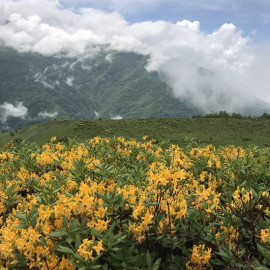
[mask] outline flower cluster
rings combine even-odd
[[[209,261],[211,257],[211,248],[207,248],[209,249],[205,250],[205,245],[200,245],[198,246],[194,245],[193,247],[192,254],[190,259],[186,265],[186,268],[189,270],[197,269],[198,270],[204,270],[209,269]]]
[[[231,146],[216,148],[211,145],[197,147],[170,145],[159,144],[145,136],[141,142],[120,137],[111,139],[98,137],[83,141],[70,139],[65,144],[53,136],[51,142],[40,147],[34,144],[28,145],[24,143],[6,145],[0,149],[0,269],[97,269],[102,266],[106,269],[123,269],[129,265],[131,269],[175,269],[208,269],[216,267],[270,266],[266,256],[270,243],[269,223],[270,201],[268,188],[270,181],[270,154],[268,149],[260,149],[256,147],[243,148]]]

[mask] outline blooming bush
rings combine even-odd
[[[243,148],[231,146],[216,148],[211,145],[199,146],[194,141],[182,147],[156,142],[145,137],[143,141],[127,140],[121,137],[112,139],[98,137],[82,141],[71,139],[64,143],[53,137],[51,142],[40,147],[34,144],[19,143],[6,145],[0,149],[0,261],[1,269],[190,269],[267,269],[270,265],[270,199],[269,195],[270,173],[270,150],[254,147]]]

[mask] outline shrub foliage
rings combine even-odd
[[[0,151],[0,261],[1,269],[166,269],[265,269],[270,266],[270,201],[269,193],[270,175],[270,154],[269,149],[252,146],[245,148],[230,146],[216,148],[211,145],[201,146],[190,140],[182,147],[165,143],[158,143],[145,137],[143,141],[127,140],[121,137],[110,139],[98,137],[82,141],[71,139],[62,142],[53,137],[51,142],[40,147],[34,144],[18,143],[5,145]]]

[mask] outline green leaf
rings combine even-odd
[[[80,235],[77,235],[75,242],[75,249],[77,250],[81,244],[81,239]]]
[[[78,226],[78,219],[74,219],[76,220],[73,220],[71,226],[70,227],[70,231],[72,232],[74,232],[79,229],[77,228]]]
[[[263,257],[268,261],[266,262],[270,262],[270,251],[262,246],[258,244],[257,243],[258,250]]]
[[[81,228],[86,228],[87,224],[86,218],[84,216],[81,222]]]
[[[111,256],[112,257],[118,260],[122,261],[123,260],[123,256],[122,253],[112,253]]]
[[[68,220],[66,216],[63,216],[63,223],[66,230],[68,230],[69,226],[69,224]]]
[[[101,265],[94,265],[96,266],[91,266],[90,270],[91,269],[98,269],[102,267]]]
[[[74,252],[72,249],[71,249],[67,247],[61,246],[60,246],[56,248],[56,250],[62,253],[68,254],[72,254],[73,256]]]
[[[21,228],[25,228],[29,227],[25,224],[20,224],[16,226],[13,228],[18,228],[19,229]]]
[[[160,267],[161,262],[161,258],[160,258],[153,264],[152,269],[153,270],[158,270]]]
[[[24,256],[16,252],[15,253],[15,259],[17,262],[17,266],[21,266],[19,265],[24,266],[25,266],[25,264],[26,260]]]
[[[81,262],[85,263],[83,262],[85,262],[83,258],[77,254],[75,253],[73,253],[73,257]]]
[[[233,258],[231,253],[229,249],[227,249],[220,247],[219,250],[219,252],[215,253],[221,256],[223,260],[227,263],[229,263],[233,261]]]
[[[98,163],[94,165],[101,170],[103,170],[103,168],[101,164]]]
[[[19,218],[20,220],[27,221],[27,219],[25,215],[20,212],[17,212],[15,216],[14,214],[13,216]]]
[[[146,255],[146,260],[148,268],[151,269],[152,260],[150,255],[149,250],[147,250]]]
[[[65,241],[69,244],[71,244],[74,240],[70,235]]]
[[[244,247],[239,253],[238,255],[241,259],[246,253],[246,251]]]
[[[57,238],[65,236],[66,236],[69,234],[65,231],[56,231],[54,232],[53,232],[47,235],[51,237]]]
[[[101,193],[97,193],[100,198],[105,202],[110,205],[111,204],[111,200],[102,194]]]
[[[95,237],[96,236],[100,241],[103,237],[102,234],[98,231],[95,229],[91,228],[92,235],[93,233]]]
[[[117,239],[113,244],[113,246],[118,244],[123,241],[126,237],[128,235],[124,235],[118,238]]]
[[[116,224],[115,220],[111,225],[109,231],[111,233],[114,231]],[[121,235],[120,233],[119,235]]]
[[[52,194],[57,194],[60,190],[61,192],[62,187],[61,187],[59,188],[58,188],[54,190],[53,190]]]
[[[258,266],[260,267],[256,267],[255,270],[268,270],[270,269],[264,266]]]
[[[39,195],[36,196],[37,201],[41,204],[43,203],[43,198]],[[41,191],[36,188],[36,190],[40,192]]]

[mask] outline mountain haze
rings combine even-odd
[[[93,119],[151,118],[166,118],[189,117],[206,113],[202,108],[193,103],[193,99],[186,96],[177,96],[167,82],[167,77],[154,71],[150,72],[145,69],[149,60],[148,56],[132,53],[112,51],[97,46],[91,48],[91,54],[87,54],[76,57],[67,57],[64,53],[53,56],[45,56],[38,53],[20,53],[13,49],[4,46],[0,48],[0,108],[1,131],[15,129],[54,118]],[[259,115],[265,112],[269,112],[269,104],[254,100],[245,107],[241,108],[241,112],[247,115]],[[221,92],[218,103],[229,102],[232,94]],[[213,89],[204,89],[204,95],[211,101]],[[200,76],[211,76],[210,71],[201,69]],[[185,71],[179,69],[180,76]]]

